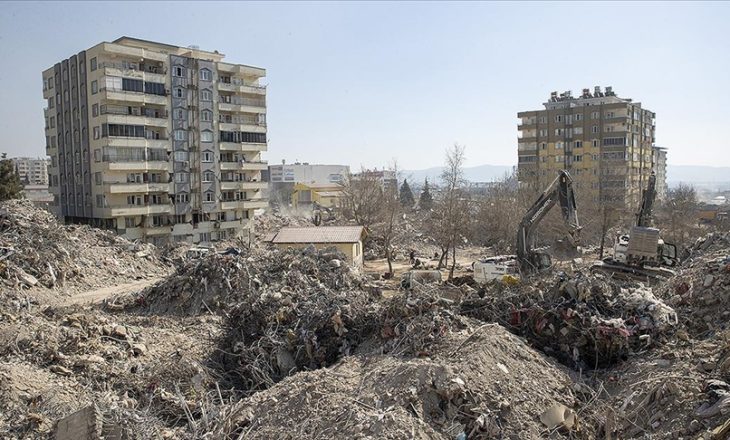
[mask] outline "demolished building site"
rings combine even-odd
[[[673,278],[650,284],[598,274],[579,264],[539,274],[517,283],[476,283],[467,274],[450,281],[401,289],[345,263],[347,257],[334,249],[277,249],[261,243],[233,252],[214,252],[195,259],[178,258],[179,251],[138,244],[88,226],[65,226],[27,202],[3,202],[0,220],[0,281],[0,438],[143,438],[184,439],[355,438],[390,439],[563,438],[586,439],[654,438],[726,438],[730,429],[730,333],[726,328],[730,295],[730,234],[713,233],[697,240]],[[84,303],[73,299],[99,290]],[[271,216],[259,221],[280,224],[283,220]],[[138,282],[132,290],[112,288]]]

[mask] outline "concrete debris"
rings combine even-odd
[[[79,225],[64,226],[50,213],[35,206],[28,200],[13,200],[0,203],[0,247],[3,251],[0,263],[0,279],[6,287],[21,289],[38,288],[74,290],[105,286],[115,283],[123,283],[150,276],[159,276],[167,272],[167,268],[158,258],[158,252],[153,245],[132,243],[110,232]]]
[[[727,327],[730,292],[730,243],[727,234],[712,233],[692,246],[674,278],[651,287],[592,274],[585,267],[590,258],[562,261],[561,271],[481,287],[457,264],[458,278],[400,287],[400,275],[411,265],[401,262],[396,278],[382,279],[382,266],[354,270],[335,249],[273,249],[266,245],[234,243],[188,258],[189,246],[177,245],[161,249],[132,243],[88,226],[60,226],[47,214],[23,202],[7,202],[0,223],[0,341],[0,439],[58,438],[153,439],[374,438],[393,439],[563,438],[584,439],[679,438],[724,438],[730,430],[730,331]],[[116,292],[102,304],[82,306],[52,301],[54,296],[121,285],[150,274],[164,278],[153,286]],[[398,259],[407,259],[411,250],[429,259],[435,255],[416,216],[404,219],[394,240]],[[257,219],[261,233],[285,225],[304,225],[311,221],[275,214]],[[370,252],[379,257],[377,225]],[[469,248],[471,255],[482,255],[485,249]]]

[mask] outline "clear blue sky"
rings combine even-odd
[[[516,163],[517,111],[538,109],[553,90],[578,92],[584,87],[612,85],[619,96],[632,98],[657,113],[657,144],[668,147],[670,164],[730,166],[728,123],[730,90],[730,4],[726,3],[414,3],[237,3],[26,2],[2,4],[0,15],[0,115],[1,151],[14,155],[44,155],[41,71],[58,61],[102,41],[110,41],[123,35],[222,52],[228,61],[267,68],[270,152],[266,156],[272,164],[282,159],[379,167],[396,157],[401,168],[418,169],[442,164],[445,148],[456,142],[466,145],[467,165],[494,164],[508,165]]]

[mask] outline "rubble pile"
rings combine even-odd
[[[434,344],[431,353],[424,357],[404,357],[389,355],[359,355],[347,357],[331,367],[290,376],[279,383],[236,404],[230,417],[223,419],[212,432],[214,438],[378,438],[389,439],[412,438],[536,438],[547,435],[550,431],[540,420],[540,415],[553,406],[565,407],[569,411],[577,403],[571,387],[572,381],[563,369],[529,347],[519,339],[496,324],[476,325],[473,320],[468,328],[448,335]],[[567,428],[576,433],[577,424]]]
[[[281,214],[277,212],[267,212],[264,214],[256,216],[254,220],[255,224],[255,228],[254,228],[257,238],[260,240],[264,238],[268,235],[277,232],[284,227],[303,227],[314,226],[311,219],[303,216],[290,216]]]
[[[139,317],[131,315],[109,315],[99,311],[74,307],[67,309],[46,307],[36,313],[0,311],[0,438],[37,438],[51,431],[56,421],[89,405],[96,405],[109,419],[137,435],[131,438],[161,438],[163,432],[181,426],[187,430],[185,411],[199,419],[218,378],[207,364],[220,334],[220,317],[183,318]],[[227,397],[232,394],[224,389],[214,395]],[[183,411],[183,402],[190,407]]]
[[[563,274],[554,279],[544,278],[532,284],[510,286],[495,284],[464,299],[460,309],[463,314],[489,322],[498,322],[527,339],[535,345],[573,368],[580,369],[592,369],[610,366],[625,358],[632,352],[639,351],[652,345],[670,331],[677,322],[677,316],[673,309],[655,297],[651,289],[640,284],[630,283],[620,284],[601,275],[589,275],[580,272],[570,278]]]
[[[160,276],[169,270],[160,260],[154,245],[133,243],[110,232],[83,225],[60,225],[52,214],[35,206],[28,200],[12,200],[0,203],[0,278],[6,286],[15,288],[56,287],[82,289],[92,287],[107,286],[112,283],[123,283],[150,276]]]
[[[730,303],[730,239],[728,235],[722,236],[711,234],[697,244],[692,250],[692,257],[686,263],[677,276],[668,281],[659,291],[662,297],[679,310],[682,324],[695,336],[700,337],[726,329],[730,315],[728,307]]]
[[[304,296],[315,291],[343,291],[359,287],[363,280],[362,276],[345,262],[346,257],[333,248],[318,251],[311,246],[304,249],[252,249],[236,255],[223,255],[214,253],[188,261],[177,269],[176,273],[137,295],[136,301],[147,312],[157,314],[195,315],[216,310],[226,310],[245,302],[271,297],[282,298],[292,295]]]

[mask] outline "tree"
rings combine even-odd
[[[698,204],[696,190],[692,186],[685,184],[681,184],[674,188],[669,190],[665,201],[660,211],[660,215],[664,221],[669,227],[668,231],[664,228],[664,234],[669,236],[672,242],[679,247],[684,247],[692,240],[697,233],[698,229],[697,223],[697,214]]]
[[[401,185],[399,197],[400,203],[403,208],[411,208],[415,205],[415,200],[411,189],[406,179],[405,178],[403,184]]]
[[[384,189],[381,175],[374,171],[362,168],[360,173],[348,177],[343,185],[343,189],[345,205],[343,210],[346,216],[353,218],[358,224],[364,226],[367,230],[382,217],[382,210],[381,203]]]
[[[481,245],[490,246],[498,254],[514,251],[518,223],[524,213],[520,206],[518,195],[517,173],[507,174],[501,179],[492,183],[484,195],[476,199],[476,214],[471,234],[472,240]]]
[[[430,192],[430,188],[429,185],[428,180],[426,177],[422,191],[419,197],[419,201],[418,205],[420,209],[427,210],[432,209],[433,205],[433,198]]]
[[[463,176],[464,148],[456,144],[446,152],[446,165],[441,177],[443,188],[435,204],[431,224],[431,235],[439,244],[442,250],[442,254],[439,262],[440,269],[447,254],[451,250],[452,264],[447,278],[452,280],[455,267],[455,260],[456,246],[458,242],[464,240],[469,227],[469,204],[468,195],[464,190],[465,180]]]
[[[388,273],[389,277],[393,277],[392,258],[393,260],[392,249],[392,243],[396,230],[396,223],[397,215],[402,207],[403,200],[402,196],[403,192],[403,187],[401,187],[401,198],[398,193],[397,185],[386,185],[382,192],[382,199],[380,203],[382,210],[382,219],[384,223],[383,234],[384,244],[388,266]],[[397,179],[398,171],[397,162],[394,160],[390,168]],[[410,188],[406,187],[411,197],[411,202],[413,202],[413,197]],[[408,184],[404,180],[404,185]]]
[[[0,163],[0,201],[22,198],[22,193],[23,187],[21,183],[20,178],[11,159],[7,159],[7,153],[2,153]]]

